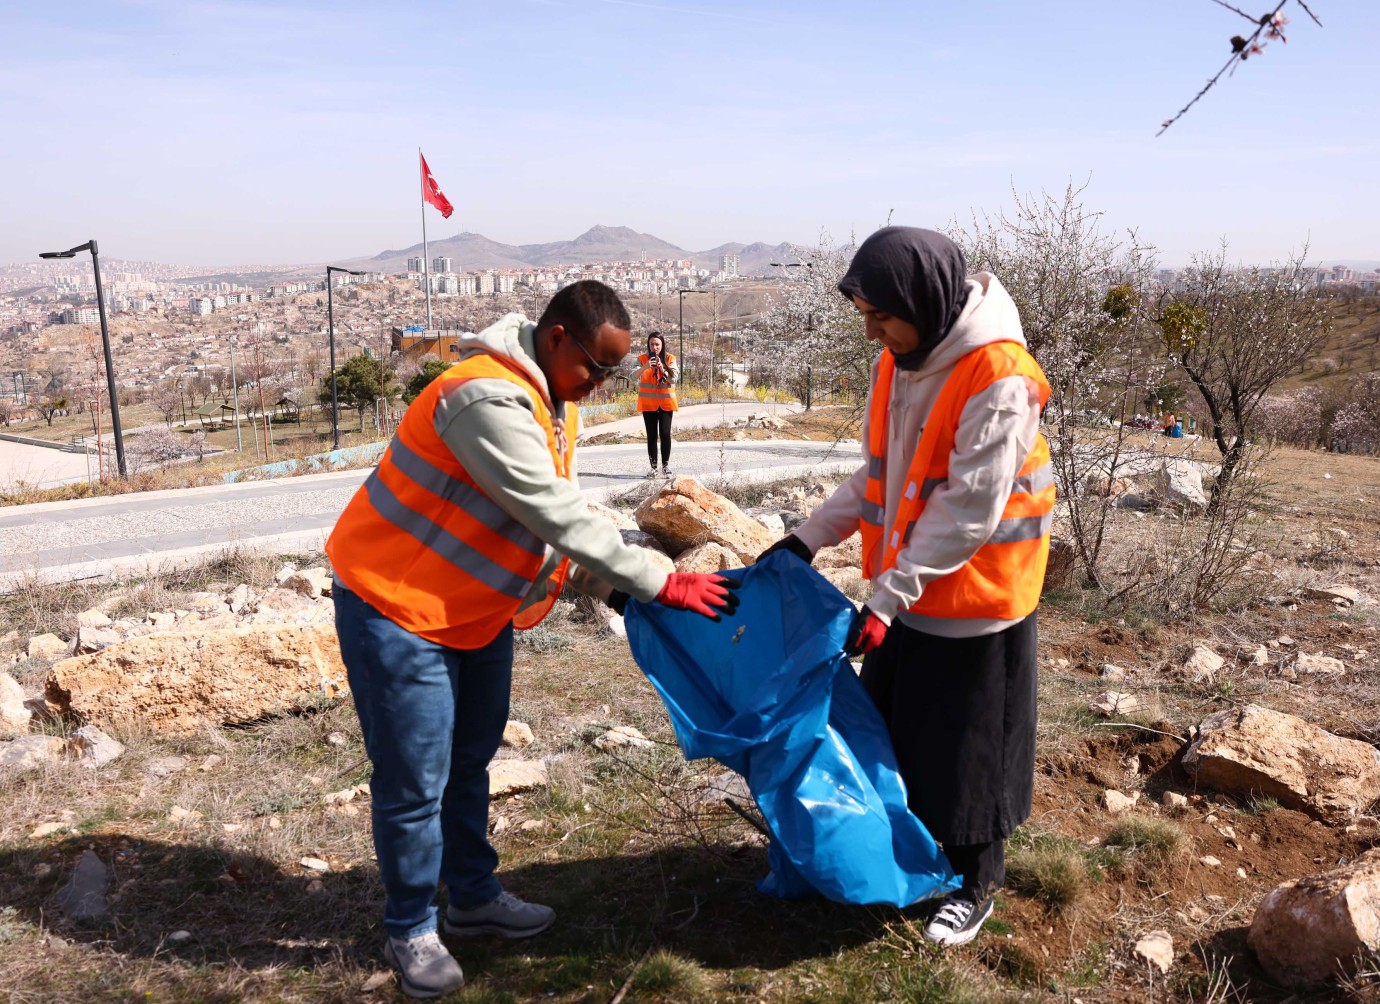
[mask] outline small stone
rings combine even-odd
[[[325,891],[324,883],[319,879],[314,878],[307,883],[305,890],[308,895],[319,895]]]
[[[337,731],[329,733],[325,740],[327,744],[338,748],[342,748],[348,745],[348,740],[345,734]]]
[[[547,825],[544,820],[532,819],[528,819],[520,824],[519,829],[523,832],[535,832],[545,829]]]
[[[84,850],[70,880],[54,897],[58,905],[72,919],[97,919],[106,915],[108,908],[107,892],[109,881],[109,869],[92,850]]]
[[[27,655],[29,659],[53,659],[68,654],[68,643],[58,636],[51,633],[46,633],[29,638],[27,646]]]
[[[1244,867],[1238,867],[1236,870],[1236,874],[1238,878],[1244,879],[1248,879],[1248,875]]]
[[[119,644],[124,639],[121,633],[113,628],[89,627],[79,627],[73,645],[73,651],[77,654],[84,654],[100,651],[113,645]]]
[[[512,759],[494,760],[489,767],[489,786],[491,798],[541,787],[547,785],[547,771],[545,762]]]
[[[1281,634],[1276,640],[1281,647],[1293,647],[1296,643],[1292,637],[1286,634]]]
[[[69,754],[78,758],[84,767],[94,769],[104,766],[121,755],[126,747],[94,726],[88,725],[78,729],[68,741],[67,748]]]
[[[501,833],[508,829],[510,824],[506,816],[498,816],[493,820],[492,827],[492,833],[496,835]]]
[[[52,872],[52,865],[45,862],[40,862],[33,867],[32,874],[39,878],[45,877]]]
[[[208,772],[214,769],[223,762],[223,757],[217,754],[211,754],[206,756],[198,767],[199,772]]]
[[[53,834],[66,830],[69,826],[65,823],[59,822],[47,822],[40,825],[30,832],[29,838],[35,840],[42,839]]]
[[[1126,679],[1127,675],[1127,671],[1122,667],[1112,664],[1106,664],[1101,668],[1100,676],[1104,679],[1112,681],[1121,681]]]
[[[1210,855],[1200,857],[1199,862],[1204,865],[1210,867],[1219,867],[1222,863],[1217,857]]]
[[[282,822],[278,817],[274,816],[275,817],[270,817],[267,823],[267,828],[275,830],[282,828]]]
[[[231,834],[239,832],[245,829],[245,824],[241,823],[223,823],[222,828],[226,833]]]
[[[170,822],[179,825],[196,825],[203,817],[203,813],[197,810],[188,810],[175,804],[170,810],[167,817]]]
[[[506,725],[503,732],[502,741],[503,745],[513,748],[523,748],[532,744],[535,740],[532,730],[526,723],[514,720],[509,720]]]
[[[1344,662],[1332,657],[1313,654],[1299,653],[1296,659],[1295,669],[1298,673],[1306,675],[1324,675],[1335,676],[1344,675],[1346,671]]]
[[[1186,809],[1188,805],[1188,798],[1181,794],[1170,791],[1165,791],[1162,796],[1162,805],[1167,808],[1174,809]]]
[[[1115,715],[1123,715],[1135,710],[1139,703],[1135,695],[1113,691],[1106,691],[1089,705],[1089,710],[1103,717],[1111,717]]]
[[[623,747],[646,748],[653,746],[653,742],[645,737],[636,727],[623,725],[611,729],[595,739],[593,743],[597,748],[607,751]]]
[[[1172,936],[1166,931],[1158,930],[1147,933],[1139,939],[1133,949],[1134,955],[1159,969],[1161,973],[1167,973],[1172,965],[1174,953]]]
[[[322,803],[328,806],[338,806],[343,805],[351,801],[355,798],[357,793],[354,787],[328,793],[322,796]]]
[[[112,619],[103,611],[97,608],[93,608],[81,612],[77,616],[77,623],[79,627],[90,627],[95,628],[106,627],[112,624]]]
[[[242,583],[236,586],[226,597],[226,602],[232,614],[239,615],[248,606],[250,598],[250,591],[248,586]]]
[[[325,860],[315,857],[308,856],[300,859],[298,864],[310,871],[322,873],[326,873],[331,871],[331,866]]]
[[[1136,805],[1141,794],[1137,791],[1130,796],[1113,789],[1103,791],[1102,800],[1105,808],[1114,815],[1127,811]]]
[[[180,929],[172,932],[165,939],[167,943],[176,944],[186,942],[192,939],[192,935],[189,931]]]
[[[361,992],[366,993],[371,993],[392,982],[394,976],[391,971],[383,971],[371,975],[360,987]]]
[[[1182,671],[1193,683],[1211,683],[1226,662],[1223,658],[1205,644],[1196,643],[1189,657],[1182,665]]]
[[[144,767],[144,772],[152,777],[162,779],[185,770],[188,765],[187,758],[180,756],[166,756],[156,758],[147,762]]]

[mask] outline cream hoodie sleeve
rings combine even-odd
[[[1022,376],[1011,376],[998,381],[969,399],[961,414],[949,460],[948,480],[931,494],[906,546],[899,552],[895,566],[877,578],[868,606],[888,624],[899,610],[907,609],[919,599],[925,584],[960,569],[993,534],[1011,492],[1016,475],[1034,445],[1039,432],[1039,399]]]
[[[589,584],[589,575],[641,600],[653,600],[668,576],[642,549],[625,545],[618,530],[605,519],[589,512],[584,498],[574,481],[556,475],[543,431],[534,419],[529,395],[507,380],[470,380],[459,389],[438,400],[434,423],[438,434],[482,490],[492,501],[550,546],[583,567],[577,582]]]

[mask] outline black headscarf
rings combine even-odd
[[[898,368],[915,371],[951,331],[968,298],[966,264],[960,249],[945,235],[921,228],[893,226],[876,231],[861,244],[838,288],[849,300],[855,295],[878,309],[914,325],[920,333],[920,345],[910,352],[894,356]]]

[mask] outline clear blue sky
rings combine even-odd
[[[1208,0],[1118,0],[841,2],[809,0],[504,0],[492,3],[268,0],[67,0],[6,5],[0,83],[6,154],[0,161],[0,262],[31,260],[37,252],[99,238],[103,255],[181,263],[321,262],[405,246],[421,240],[416,154],[419,145],[457,212],[447,221],[429,209],[430,237],[470,230],[510,244],[569,239],[595,223],[631,226],[695,251],[733,240],[813,243],[820,231],[865,234],[884,221],[932,226],[1009,205],[1012,185],[1023,193],[1091,180],[1084,199],[1114,227],[1136,226],[1172,265],[1226,237],[1240,260],[1278,259],[1310,239],[1315,260],[1380,258],[1376,58],[1380,5],[1372,0],[1311,0],[1319,29],[1291,2],[1289,39],[1240,67],[1161,138],[1154,133],[1226,59],[1229,38],[1248,23]]]

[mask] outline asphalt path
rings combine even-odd
[[[370,471],[363,469],[281,479],[0,508],[0,590],[9,591],[34,581],[70,581],[148,574],[192,564],[234,547],[288,554],[319,552],[342,509]],[[852,472],[862,460],[857,442],[835,444],[788,440],[754,441],[676,443],[671,457],[673,473],[693,476],[711,488],[719,484]],[[581,447],[578,456],[581,487],[587,498],[607,502],[622,493],[639,490],[647,482],[645,444]]]

